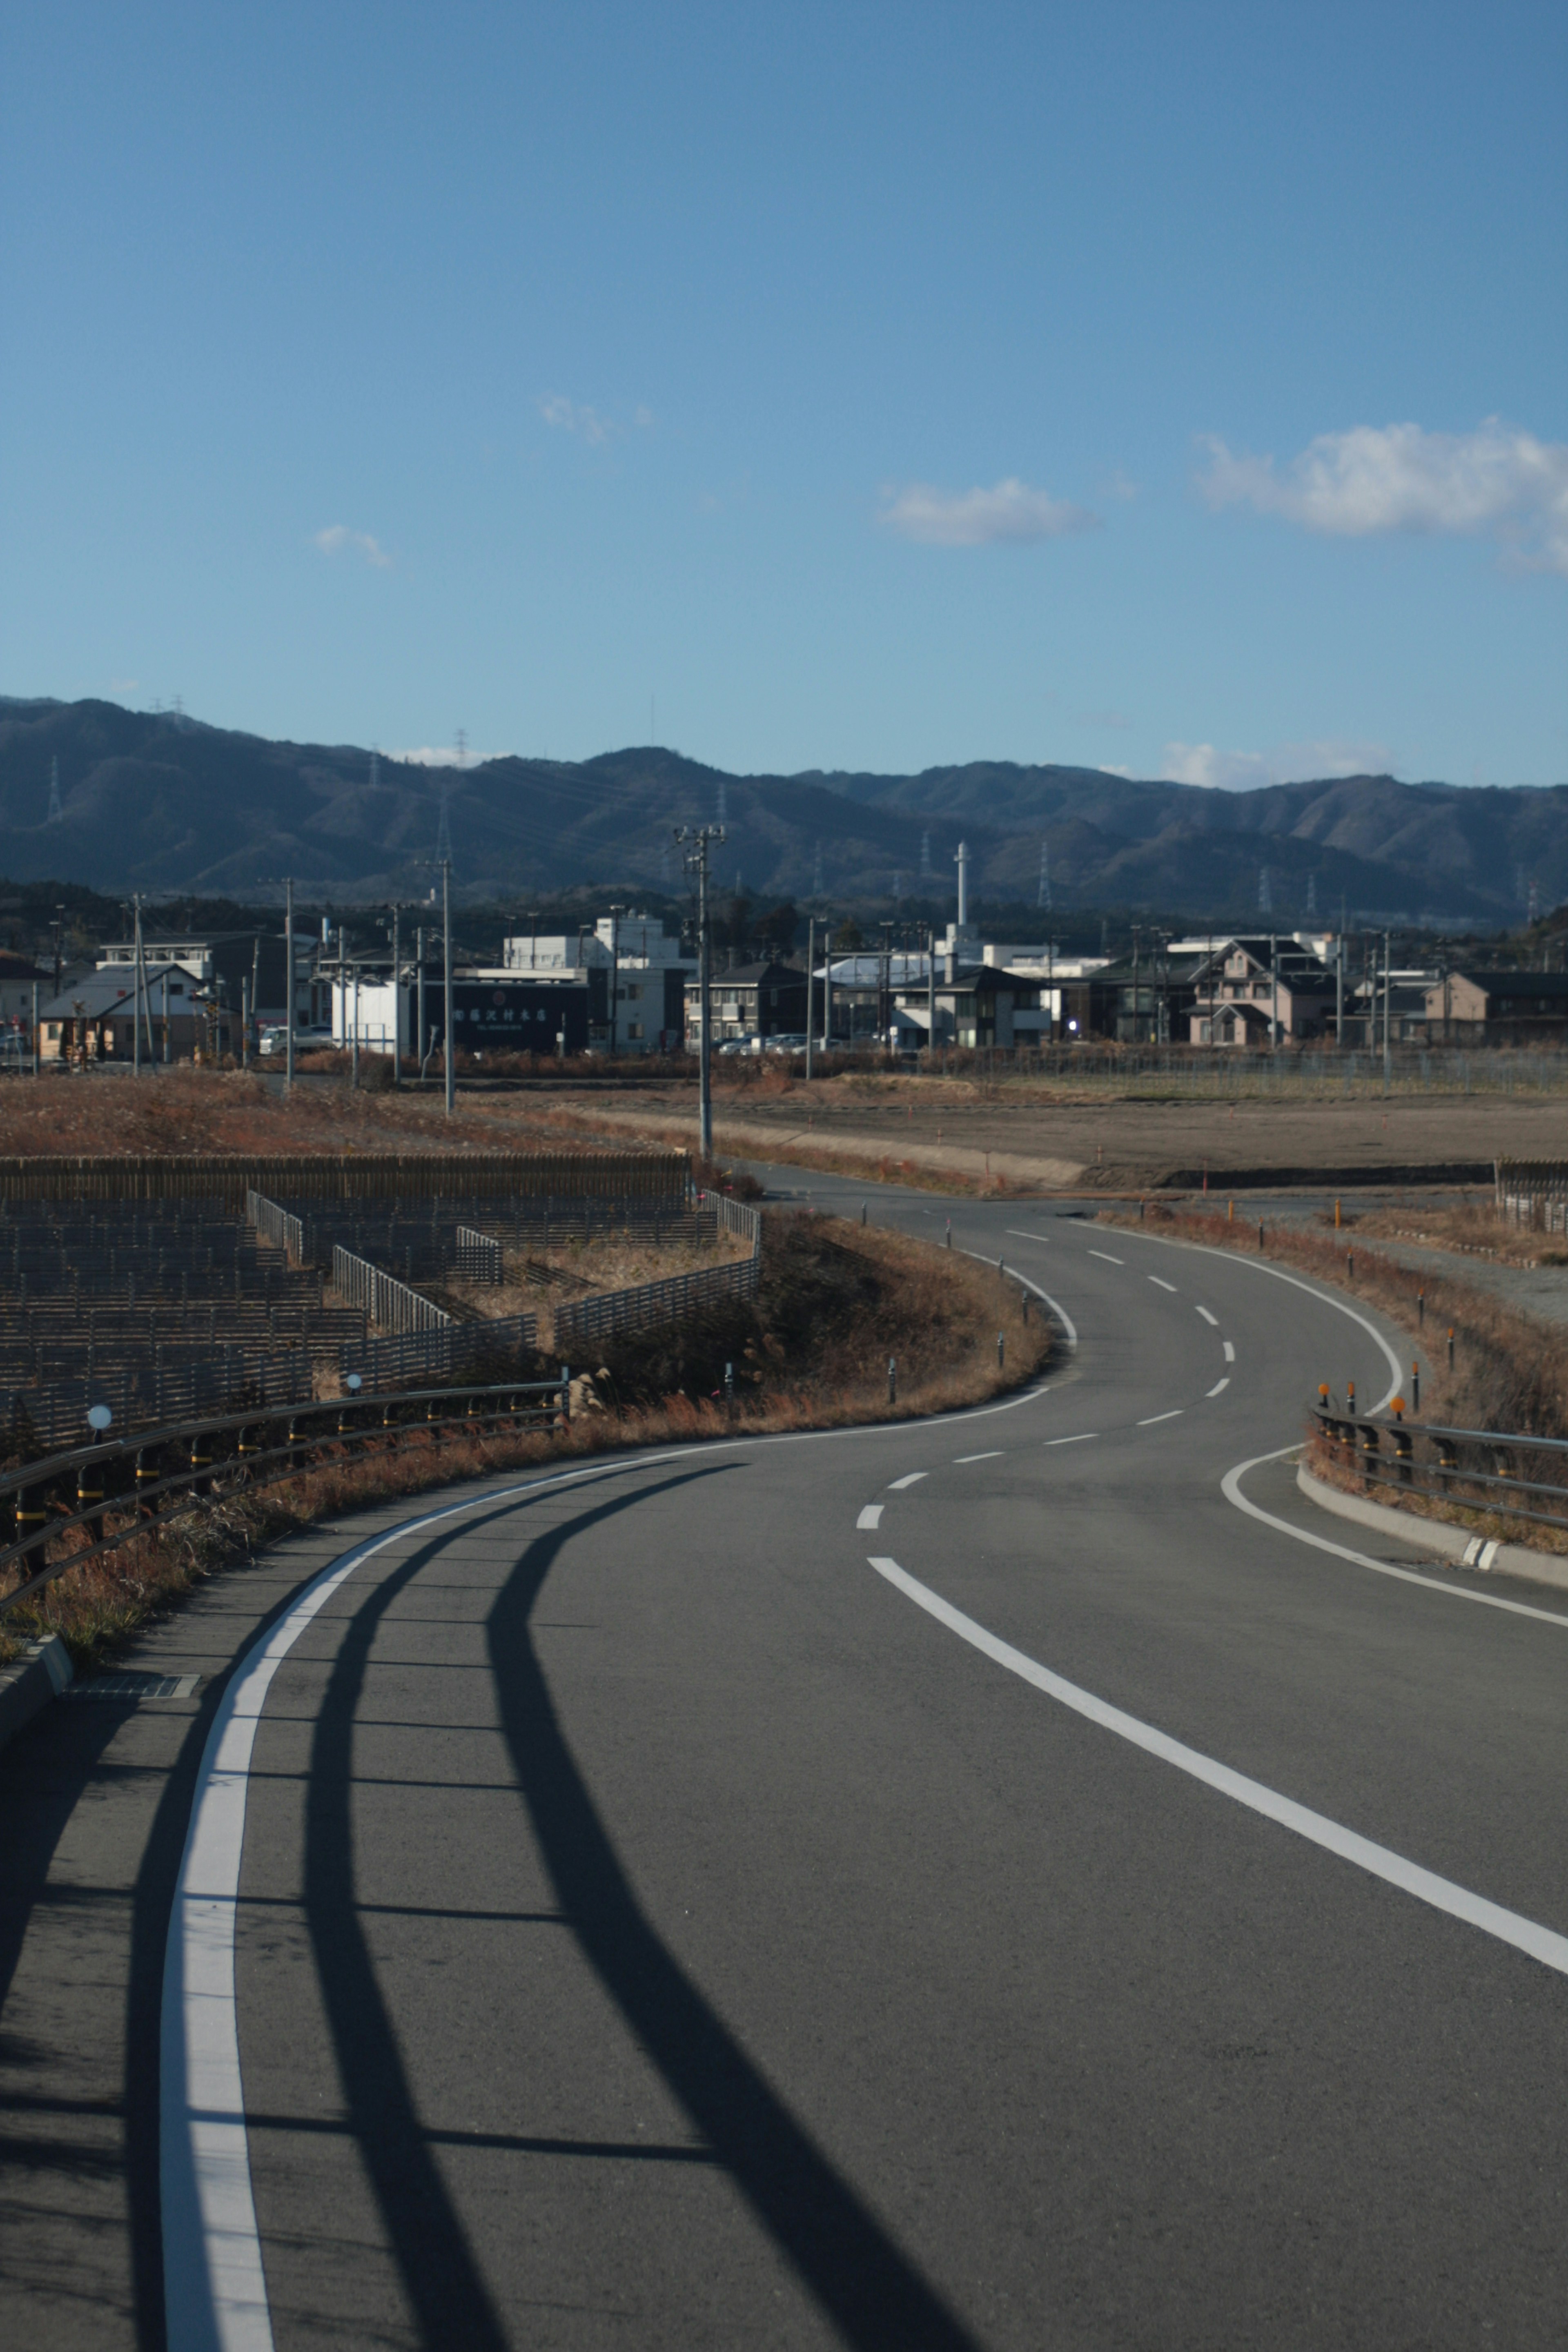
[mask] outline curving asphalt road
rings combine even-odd
[[[953,1239],[1034,1284],[1078,1339],[1038,1387],[981,1412],[882,1430],[696,1447],[458,1490],[284,1546],[150,1637],[145,1664],[210,1677],[195,1702],[59,1705],[0,1762],[7,1893],[0,1921],[5,2334],[32,2344],[644,2347],[1556,2347],[1568,2306],[1568,1869],[1561,1824],[1568,1769],[1568,1610],[1551,1594],[1456,1573],[1312,1511],[1282,1459],[1320,1378],[1376,1402],[1394,1382],[1387,1338],[1313,1286],[1250,1262],[1100,1227],[1047,1206],[966,1204],[773,1171],[774,1189]]]

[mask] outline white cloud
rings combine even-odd
[[[652,429],[655,424],[654,415],[648,407],[640,404],[634,413],[634,425],[640,429]]]
[[[592,445],[599,445],[608,440],[617,428],[590,406],[574,403],[563,394],[541,395],[537,404],[541,415],[547,425],[579,436]]]
[[[1172,740],[1165,745],[1162,780],[1212,789],[1244,790],[1281,783],[1353,774],[1391,773],[1394,763],[1394,752],[1383,743],[1330,739],[1282,745],[1268,753],[1221,751],[1210,743],[1190,744]]]
[[[314,533],[313,542],[323,554],[332,556],[347,551],[359,553],[366,562],[376,568],[392,568],[393,558],[385,552],[373,535],[338,524]]]
[[[920,482],[886,493],[879,522],[904,538],[929,545],[972,546],[1005,541],[1032,542],[1100,527],[1100,517],[1088,510],[1057,499],[1015,478],[1006,478],[989,488],[978,487],[953,494]]]
[[[1412,423],[1320,436],[1277,474],[1273,458],[1234,455],[1221,439],[1207,437],[1210,464],[1199,485],[1211,507],[1245,504],[1325,534],[1356,536],[1394,533],[1490,535],[1501,541],[1520,567],[1568,572],[1568,443],[1545,443],[1493,417],[1470,435],[1429,434]]]

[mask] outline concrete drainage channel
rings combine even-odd
[[[195,1696],[203,1678],[197,1675],[171,1675],[135,1670],[110,1671],[78,1681],[65,1643],[58,1634],[25,1645],[19,1656],[0,1668],[0,1750],[4,1748],[57,1696],[73,1703],[112,1703],[129,1706],[151,1700],[187,1700]]]

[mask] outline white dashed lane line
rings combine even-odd
[[[1223,1342],[1224,1360],[1228,1363],[1234,1363],[1236,1360],[1236,1350],[1233,1343],[1227,1339]]]
[[[914,1471],[889,1483],[889,1491],[898,1491],[905,1489],[926,1477],[929,1474],[923,1471]]]
[[[1217,1328],[1217,1318],[1205,1306],[1198,1305],[1195,1308],[1196,1313],[1212,1327]]]
[[[1046,1446],[1058,1446],[1089,1441],[1097,1436],[1099,1433],[1081,1433],[1075,1435],[1045,1442]]]
[[[1226,1375],[1205,1394],[1210,1398],[1217,1397],[1229,1386],[1229,1378]]]
[[[1002,1449],[997,1449],[962,1457],[954,1457],[955,1465],[1001,1457]]]
[[[1125,1265],[1125,1261],[1102,1251],[1091,1248],[1088,1254],[1121,1267]]]
[[[1175,1417],[1181,1417],[1185,1409],[1173,1409],[1161,1414],[1145,1418],[1138,1423],[1138,1427],[1149,1427]]]
[[[875,1530],[879,1528],[884,1507],[880,1504],[872,1504],[862,1507],[857,1522],[857,1528]]]
[[[1149,1276],[1148,1279],[1153,1284],[1173,1294],[1176,1294],[1177,1286],[1156,1276]]]

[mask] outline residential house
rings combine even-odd
[[[1468,967],[1452,971],[1426,987],[1423,1008],[1426,1037],[1430,1041],[1463,1044],[1516,1044],[1561,1039],[1568,1026],[1568,974],[1512,969],[1489,971]]]
[[[784,1034],[805,1034],[807,1016],[807,976],[805,970],[771,960],[738,965],[712,974],[710,982],[713,1044]],[[695,1050],[700,1039],[700,979],[694,972],[685,978],[685,1035],[689,1046]]]

